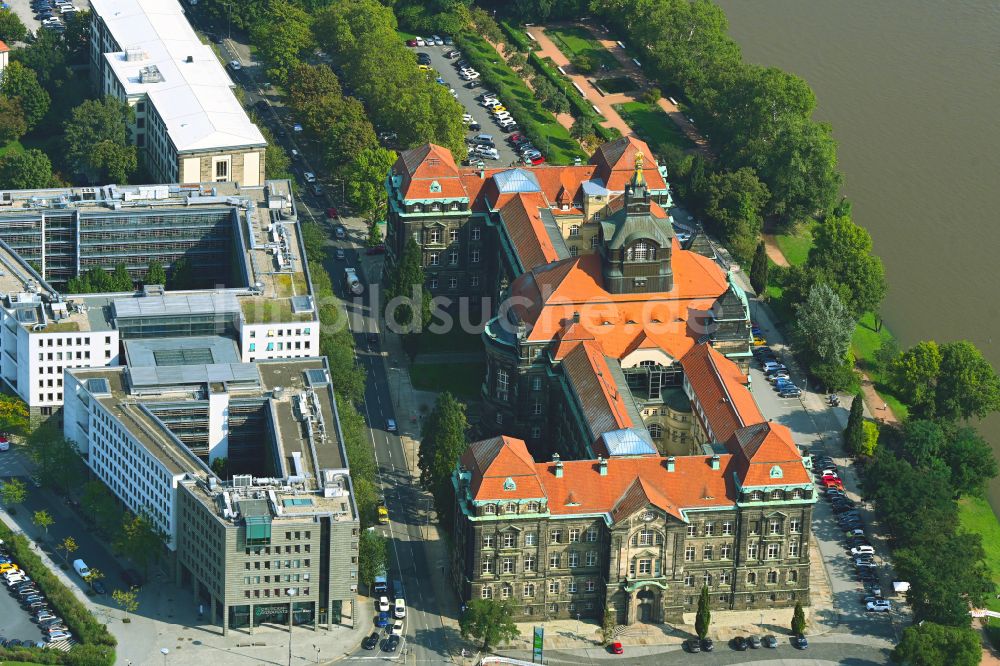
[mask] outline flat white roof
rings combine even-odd
[[[266,141],[257,126],[253,124],[232,91],[232,81],[210,47],[201,42],[184,15],[184,11],[177,0],[91,0],[92,10],[102,18],[110,32],[123,51],[103,55],[128,96],[146,95],[162,119],[178,152],[201,151],[230,148],[265,146]],[[160,75],[143,79],[143,73],[155,71]]]

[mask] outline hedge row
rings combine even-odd
[[[520,28],[513,26],[507,21],[500,21],[500,27],[503,33],[507,36],[514,47],[521,52],[530,52],[534,51],[535,45]]]
[[[116,640],[110,633],[105,625],[100,623],[78,598],[67,588],[32,549],[30,541],[25,537],[10,530],[5,523],[0,522],[0,537],[18,565],[33,580],[72,633],[83,645],[75,646],[72,652],[65,653],[22,648],[8,652],[30,652],[33,659],[52,654],[59,656],[60,661],[43,663],[88,664],[114,665]],[[7,656],[0,651],[7,658],[16,659],[16,655]]]
[[[607,128],[600,125],[602,119],[600,115],[596,113],[591,105],[564,76],[560,74],[558,70],[550,58],[542,58],[533,52],[528,55],[528,61],[566,95],[572,108],[572,115],[577,118],[582,117],[589,117],[593,122],[595,133],[603,142],[612,141],[622,135],[616,128]]]
[[[521,78],[506,64],[494,48],[479,35],[459,34],[454,36],[456,44],[472,67],[480,72],[483,81],[491,86],[518,123],[519,131],[524,134],[545,153],[546,159],[552,164],[572,164],[576,157],[586,160],[587,156],[565,128],[557,122],[553,115],[542,107],[537,99]]]

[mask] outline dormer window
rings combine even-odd
[[[418,203],[413,205],[413,212],[418,213],[422,212],[423,210],[423,205]]]
[[[483,511],[482,511],[484,515],[496,515],[496,505],[491,504],[483,505]]]
[[[440,183],[435,180],[430,184],[429,191],[432,193],[440,193],[442,190]]]
[[[750,495],[750,501],[761,501],[764,499],[764,495],[762,491],[753,491]]]

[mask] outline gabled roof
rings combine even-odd
[[[460,199],[469,198],[461,179],[459,171],[449,150],[435,144],[425,144],[416,148],[404,151],[399,156],[392,169],[393,173],[402,177],[400,188],[404,200],[451,199]]]
[[[523,440],[505,436],[501,436],[476,442],[469,446],[460,458],[461,465],[473,475],[471,489],[473,500],[482,497],[498,499],[519,499],[542,498],[544,494],[538,480],[534,461],[531,457]]]
[[[635,172],[635,154],[641,152],[648,160],[642,171],[644,181],[650,189],[657,190],[666,189],[667,185],[655,165],[652,152],[646,143],[632,134],[631,134],[599,146],[589,162],[596,167],[594,175],[602,181],[608,190],[619,192],[623,191]]]
[[[692,399],[699,404],[704,415],[706,429],[717,442],[727,442],[737,430],[746,426],[763,422],[764,418],[746,385],[748,380],[736,364],[724,356],[706,342],[696,346],[681,359],[685,379],[694,395]]]
[[[760,422],[737,430],[727,443],[727,447],[733,454],[736,460],[736,470],[744,487],[769,486],[788,484],[805,484],[811,481],[802,461],[802,455],[794,441],[790,430],[784,425],[772,422]]]
[[[619,384],[617,376],[621,374],[620,367],[616,376],[611,364],[617,366],[617,362],[607,360],[594,340],[585,340],[568,353],[562,361],[563,370],[576,396],[577,401],[591,431],[592,443],[604,433],[641,424],[641,419],[638,415],[626,387]]]
[[[499,211],[503,226],[522,267],[526,268],[545,265],[569,256],[561,237],[554,238],[547,228],[542,209],[548,209],[543,196],[540,192],[512,194]]]

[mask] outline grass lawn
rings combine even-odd
[[[449,391],[459,399],[474,399],[478,397],[485,372],[485,363],[477,363],[431,364],[417,364],[410,366],[411,382],[416,389],[428,391],[440,392]]]
[[[654,152],[664,152],[667,146],[673,146],[681,150],[686,150],[694,146],[663,110],[655,104],[634,101],[622,104],[614,105],[615,109],[632,128],[638,136],[649,143]]]
[[[420,334],[416,346],[417,354],[454,352],[458,353],[483,352],[483,344],[481,335],[477,333],[466,333],[457,325],[446,333],[434,333],[426,330]]]
[[[21,153],[25,150],[22,144],[17,140],[13,140],[0,148],[0,156],[1,156],[13,153],[14,154]]]
[[[636,90],[638,86],[633,79],[627,76],[616,77],[596,80],[597,86],[606,93],[621,93]]]
[[[404,42],[411,39],[416,39],[417,35],[400,30],[397,29],[397,33],[401,40]]]
[[[595,66],[595,71],[603,65],[606,70],[619,69],[618,61],[593,36],[587,29],[577,26],[567,26],[555,28],[547,28],[545,32],[551,37],[566,57],[572,60],[574,56],[581,55],[587,56]]]
[[[1000,524],[989,503],[983,498],[967,498],[960,499],[959,506],[959,517],[960,525],[964,530],[980,535],[985,553],[985,561],[995,582],[1000,586]],[[986,606],[991,610],[1000,612],[1000,600],[990,596]]]
[[[568,129],[558,123],[552,113],[544,109],[534,94],[523,81],[503,60],[494,48],[479,35],[463,34],[456,38],[457,45],[466,55],[472,65],[481,72],[485,87],[495,92],[503,99],[513,99],[516,105],[524,109],[531,124],[519,117],[520,112],[509,103],[504,104],[510,108],[515,118],[531,137],[550,163],[558,165],[572,165],[575,157],[579,157],[585,162],[589,157],[570,135]]]
[[[797,226],[788,233],[775,235],[776,243],[790,264],[797,265],[805,263],[813,243],[812,228],[814,223]]]

